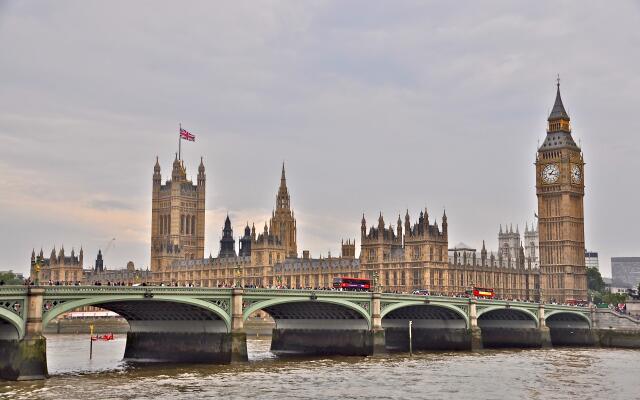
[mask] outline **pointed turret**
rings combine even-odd
[[[200,163],[198,169],[198,173],[197,177],[198,185],[199,187],[203,187],[206,181],[205,167],[203,161],[203,157],[201,157]]]
[[[280,186],[277,194],[276,203],[276,210],[278,211],[282,210],[289,211],[290,209],[290,197],[286,183],[286,179],[285,166],[284,161],[282,165],[281,179]]]
[[[384,224],[384,220],[382,214],[382,212],[380,212],[378,222],[378,228],[380,232],[381,235],[383,231],[385,226]]]
[[[233,237],[233,231],[231,225],[230,219],[228,213],[224,225],[223,231],[223,235],[220,241],[220,247],[219,258],[225,258],[234,257],[236,256],[235,245],[235,241]]]
[[[153,180],[153,184],[154,190],[159,190],[159,189],[161,185],[161,170],[159,162],[158,156],[156,156],[156,162],[154,166]]]
[[[402,236],[402,223],[400,214],[398,215],[397,226],[397,234],[398,238],[401,238]]]
[[[551,112],[548,118],[548,122],[560,120],[570,121],[570,117],[566,111],[562,101],[559,86],[560,88],[560,82],[558,77],[557,85],[557,89],[555,101]]]
[[[445,236],[447,234],[448,230],[448,222],[446,213],[446,209],[445,208],[443,212],[442,223],[442,232]]]
[[[366,221],[364,213],[363,214],[361,222],[361,238],[364,238],[366,235]]]
[[[548,118],[548,125],[546,138],[538,150],[543,150],[565,148],[579,149],[572,137],[571,134],[570,118],[564,107],[560,94],[559,83],[559,78],[558,78],[555,102],[551,112]]]
[[[485,242],[483,239],[483,242],[481,252],[481,258],[482,266],[486,266],[487,252],[485,245]]]

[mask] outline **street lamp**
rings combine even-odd
[[[235,286],[239,288],[241,287],[241,283],[242,269],[238,264],[235,268],[236,276],[236,284]]]
[[[37,287],[39,284],[39,274],[41,270],[41,264],[42,260],[40,256],[39,255],[36,259],[35,266],[35,278],[34,283]]]

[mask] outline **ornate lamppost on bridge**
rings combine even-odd
[[[37,256],[35,263],[35,276],[34,283],[37,287],[39,284],[39,274],[41,270],[42,258],[39,256]]]
[[[236,265],[235,269],[236,279],[236,283],[234,286],[238,288],[240,288],[242,287],[241,283],[242,271],[242,267],[238,265]]]

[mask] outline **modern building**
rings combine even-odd
[[[613,278],[612,286],[622,288],[637,288],[640,281],[640,257],[612,257],[611,260],[612,280]]]
[[[598,252],[590,251],[585,251],[585,266],[588,268],[594,268],[599,271],[599,265]]]
[[[538,149],[536,160],[536,189],[538,201],[540,265],[542,276],[543,299],[547,301],[552,300],[563,302],[568,299],[587,299],[587,283],[585,263],[584,226],[584,161],[582,151],[572,138],[571,131],[570,118],[563,105],[558,82],[555,102],[548,120],[547,134],[543,143]]]

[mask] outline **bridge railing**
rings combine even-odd
[[[28,291],[27,287],[26,287],[22,285],[2,285],[4,286],[0,286],[0,295],[27,295]]]
[[[144,286],[45,286],[45,296],[54,295],[73,295],[78,294],[82,295],[103,294],[142,294],[146,293],[161,294],[175,294],[198,295],[204,295],[221,294],[230,295],[232,288],[207,288],[185,287]]]
[[[329,290],[299,289],[278,289],[256,288],[243,289],[245,294],[256,295],[271,295],[288,296],[313,295],[311,294],[320,295],[340,296],[351,297],[363,297],[370,298],[372,292],[345,291]]]

